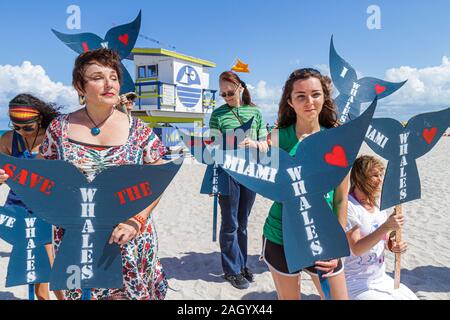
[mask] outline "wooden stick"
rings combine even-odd
[[[394,284],[394,289],[398,289],[400,285],[401,269],[401,253],[395,253],[395,257]],[[402,233],[400,229],[396,231],[395,241],[397,244],[401,241],[402,237]],[[402,207],[401,205],[397,205],[394,210],[396,214],[401,214],[402,212]]]

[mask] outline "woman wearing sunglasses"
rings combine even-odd
[[[19,94],[9,102],[9,114],[10,122],[9,126],[12,130],[5,133],[0,139],[0,152],[14,157],[32,159],[36,157],[45,136],[45,131],[51,121],[59,115],[58,107],[54,105],[47,103],[29,94]],[[37,298],[41,300],[48,300],[49,296],[48,283],[35,284],[35,293]],[[20,206],[26,208],[25,204],[20,200],[14,192],[10,191],[4,206]],[[52,263],[53,257],[51,248],[51,244],[45,246]]]
[[[229,182],[229,195],[219,197],[219,202],[222,218],[219,239],[221,251],[221,259],[225,279],[238,289],[246,289],[254,279],[252,272],[247,267],[247,226],[248,218],[255,200],[255,193],[241,185],[230,177]],[[252,103],[249,91],[245,83],[233,71],[222,72],[219,79],[220,95],[226,103],[213,111],[209,124],[212,137],[221,134],[225,134],[227,130],[231,130],[241,126],[253,117],[251,131],[238,147],[245,147],[256,148],[263,152],[267,151],[267,144],[266,140],[267,132],[260,110]]]
[[[330,78],[323,75],[315,69],[306,68],[294,71],[285,83],[281,99],[279,105],[277,127],[273,129],[268,139],[269,143],[284,150],[294,157],[299,144],[305,138],[320,131],[337,126],[337,119],[336,108],[331,96],[332,86]],[[327,261],[317,261],[315,265],[295,272],[289,272],[284,251],[282,225],[282,204],[275,202],[271,207],[263,229],[263,253],[262,257],[268,266],[273,278],[279,299],[297,300],[301,298],[301,272],[306,271],[311,277],[322,298],[323,296],[318,276],[318,270],[328,279],[332,299],[348,299],[347,291],[342,261],[338,259]],[[326,200],[344,229],[346,225],[347,213],[348,178],[347,176],[340,185],[325,195]]]

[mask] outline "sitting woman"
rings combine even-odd
[[[360,156],[354,163],[350,177],[350,189],[348,205],[347,228],[347,236],[352,255],[345,259],[344,267],[349,297],[355,300],[414,300],[418,299],[412,291],[401,283],[399,289],[394,290],[394,280],[386,274],[384,254],[385,246],[394,253],[404,253],[408,246],[403,240],[396,243],[393,239],[396,230],[400,229],[404,223],[404,215],[395,212],[389,216],[386,210],[380,211],[377,204],[383,180],[384,166],[379,160],[371,156]]]

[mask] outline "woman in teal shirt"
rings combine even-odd
[[[330,78],[322,75],[315,69],[306,68],[294,71],[286,82],[279,106],[277,128],[272,131],[269,137],[269,144],[276,146],[290,153],[291,157],[295,155],[298,145],[305,137],[320,131],[337,126],[337,117],[336,108],[331,96],[332,87]],[[268,265],[274,281],[279,299],[300,299],[301,283],[301,270],[291,273],[288,270],[284,252],[282,232],[282,204],[274,203],[270,210],[264,226],[263,236],[263,258]],[[315,265],[305,269],[310,275],[322,298],[323,294],[321,290],[317,270],[321,271],[329,281],[332,299],[348,299],[346,284],[341,259],[334,259],[329,261],[317,261]],[[324,196],[344,229],[346,225],[348,185],[348,176],[338,187]]]

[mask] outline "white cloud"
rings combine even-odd
[[[266,122],[273,123],[276,118],[278,110],[278,104],[281,97],[282,91],[281,86],[269,86],[265,80],[261,80],[254,86],[248,83],[248,86],[252,99],[257,106],[261,109],[264,118]]]
[[[434,107],[439,106],[444,107],[450,105],[450,62],[448,56],[442,58],[441,64],[437,66],[427,67],[421,69],[408,66],[402,66],[398,68],[393,68],[386,71],[386,80],[394,82],[398,82],[408,80],[406,84],[391,96],[383,100],[384,104],[388,105],[407,106],[413,105],[416,106],[427,106]]]
[[[67,112],[72,111],[79,107],[77,93],[71,86],[67,86],[60,82],[53,82],[46,73],[43,67],[39,65],[34,65],[28,61],[24,61],[20,66],[4,65],[0,65],[0,110],[4,110],[0,114],[0,128],[5,128],[8,121],[6,109],[10,100],[20,93],[30,93],[47,102],[52,102],[65,107],[62,111]]]

